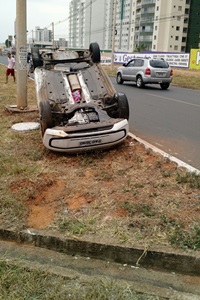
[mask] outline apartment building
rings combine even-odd
[[[115,46],[118,51],[127,51],[131,52],[137,49],[143,49],[155,51],[178,52],[184,52],[186,49],[186,45],[190,12],[190,4],[198,0],[134,0],[121,0],[117,2],[116,27],[117,33],[117,37],[115,37]]]
[[[46,28],[42,28],[42,29],[38,26],[36,26],[35,29],[35,41],[42,42],[51,42],[52,40],[52,30],[50,30]]]
[[[142,49],[154,51],[175,52],[189,52],[191,48],[195,48],[199,47],[200,37],[200,28],[199,24],[200,12],[200,0],[72,0],[70,4],[70,36],[69,47],[82,47],[87,48],[90,42],[98,42],[101,49],[112,49],[113,44],[116,52],[131,52]]]
[[[73,0],[70,2],[69,11],[69,47],[78,48],[85,48],[85,30],[86,32],[85,25],[85,0]]]
[[[98,42],[101,49],[112,49],[112,39],[113,5],[113,0],[73,0],[70,2],[69,25],[69,47],[78,48],[88,48],[91,42]]]
[[[193,0],[189,1],[185,1],[187,2],[191,2],[190,5],[189,19],[188,28],[187,37],[183,37],[186,39],[186,52],[190,52],[190,49],[194,48],[195,49],[200,48],[200,1],[198,0]]]

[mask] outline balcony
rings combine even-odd
[[[144,6],[149,5],[155,5],[156,1],[157,0],[145,0],[142,2],[142,6],[143,6],[146,5]]]

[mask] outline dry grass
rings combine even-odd
[[[132,246],[139,245],[144,247],[165,245],[166,246],[173,245],[186,248],[195,249],[200,249],[200,224],[199,220],[200,190],[200,177],[194,174],[190,174],[164,158],[157,155],[146,149],[137,142],[129,138],[119,147],[108,151],[83,154],[73,156],[51,152],[45,149],[42,143],[39,130],[23,133],[16,132],[11,129],[12,123],[38,120],[37,112],[29,113],[11,113],[5,110],[6,105],[15,104],[16,98],[16,85],[10,79],[8,84],[4,84],[5,78],[5,68],[0,65],[0,83],[2,87],[0,91],[0,128],[2,137],[0,141],[0,227],[12,228],[18,230],[30,227],[37,228],[48,228],[61,232],[66,236]],[[35,105],[34,83],[28,80],[28,105]]]
[[[157,300],[162,299],[157,296],[153,296],[135,292],[130,282],[109,279],[102,276],[93,276],[90,280],[85,278],[87,276],[62,276],[51,274],[49,270],[43,271],[26,267],[15,266],[8,262],[0,262],[0,300],[10,299],[8,300],[40,299],[65,300],[67,299],[74,300],[94,300],[92,299],[101,300],[106,300],[110,299],[121,300]],[[162,298],[163,300],[167,298]]]

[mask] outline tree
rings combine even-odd
[[[143,50],[146,50],[147,48],[148,47],[144,44],[139,44],[139,46],[138,44],[134,50],[134,52],[139,52]]]
[[[11,47],[11,41],[7,39],[5,42],[5,44],[7,48]]]

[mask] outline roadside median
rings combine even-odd
[[[0,169],[1,179],[0,186],[1,194],[0,203],[1,207],[0,234],[2,240],[14,241],[22,244],[29,243],[35,246],[73,255],[77,254],[100,259],[106,259],[130,265],[181,273],[199,275],[200,271],[200,231],[199,214],[200,192],[200,177],[198,173],[194,172],[162,155],[153,151],[131,136],[119,147],[104,152],[86,153],[73,156],[51,152],[44,148],[38,129],[26,133],[12,131],[12,124],[29,121],[38,122],[38,112],[29,112],[25,114],[13,114],[4,109],[6,105],[15,103],[16,97],[16,85],[10,82],[0,91],[0,125],[2,136],[0,143],[1,148]],[[28,80],[28,100],[30,104],[35,105],[35,95],[34,82]],[[0,66],[0,82],[4,81],[4,68]]]

